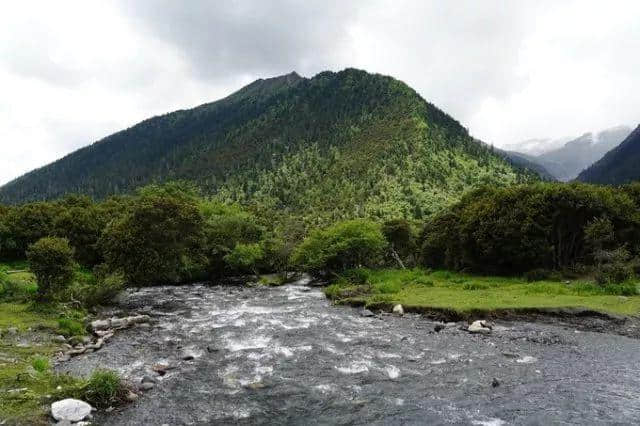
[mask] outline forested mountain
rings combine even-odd
[[[622,184],[640,180],[640,126],[638,126],[621,144],[608,153],[600,160],[584,171],[578,176],[577,180],[585,182],[604,184]]]
[[[537,164],[543,169],[547,171],[556,179],[562,181],[569,181],[575,179],[579,173],[600,159],[608,152],[617,146],[631,133],[631,128],[624,126],[619,126],[598,132],[597,134],[587,133],[566,143],[560,147],[538,155],[529,155],[516,152],[508,152],[509,157],[516,161],[523,159]]]
[[[458,122],[420,97],[414,90],[398,80],[353,69],[337,72],[323,72],[308,80],[294,73],[255,82],[224,99],[188,110],[182,110],[149,119],[77,151],[52,164],[29,173],[0,188],[0,202],[11,203],[57,198],[67,193],[81,193],[99,199],[112,194],[126,193],[146,183],[182,179],[196,181],[207,193],[268,209],[299,212],[308,221],[326,222],[346,217],[370,216],[384,218],[398,216],[420,218],[458,199],[465,190],[477,184],[505,185],[533,179],[532,174],[513,167],[490,149],[474,140]]]

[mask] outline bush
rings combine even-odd
[[[117,372],[106,370],[97,370],[91,376],[85,388],[84,395],[84,399],[89,403],[98,408],[103,408],[123,403],[127,390]]]
[[[293,263],[312,273],[318,273],[325,271],[335,274],[346,270],[363,266],[373,266],[377,265],[386,246],[386,240],[382,234],[380,225],[366,220],[353,220],[338,223],[326,229],[315,231],[294,251],[292,258]]]
[[[240,271],[245,271],[249,270],[258,275],[257,268],[258,262],[265,256],[261,246],[258,244],[246,244],[238,243],[232,251],[228,255],[224,256],[224,261],[231,267]]]
[[[111,222],[104,231],[99,243],[104,253],[106,263],[112,271],[121,271],[129,284],[146,285],[179,281],[187,259],[198,255],[198,250],[202,245],[202,224],[203,220],[195,200],[187,194],[181,194],[172,188],[156,187],[142,188],[139,196],[131,203],[128,211],[121,219]]]
[[[74,252],[66,239],[51,237],[45,237],[30,246],[28,251],[27,256],[31,269],[35,275],[38,283],[38,296],[39,300],[44,300],[49,299],[58,292],[65,289],[70,283],[73,278],[74,263],[73,258]]]
[[[465,283],[462,288],[465,290],[473,291],[480,290],[486,290],[490,288],[487,284],[471,282],[469,283]]]
[[[200,208],[205,219],[204,224],[204,254],[207,260],[208,269],[211,276],[220,276],[225,274],[229,269],[230,264],[224,260],[239,244],[248,245],[259,243],[263,236],[265,230],[257,222],[256,218],[238,206],[209,201],[201,204]],[[266,244],[263,248],[277,250],[277,247]]]
[[[396,219],[388,221],[383,224],[382,231],[389,245],[392,257],[398,256],[406,262],[413,258],[415,250],[415,239],[413,230],[409,222],[404,219]]]
[[[596,259],[598,263],[595,272],[595,278],[599,285],[619,284],[634,278],[634,269],[630,259],[630,253],[624,248],[620,248],[615,250],[601,250],[596,255]]]
[[[50,363],[48,358],[40,356],[36,356],[31,360],[31,364],[35,371],[40,372],[38,373],[43,373],[47,372],[50,368]]]
[[[528,271],[524,274],[524,279],[528,282],[533,282],[540,281],[549,280],[552,275],[551,271],[541,268]]]
[[[67,318],[60,318],[58,321],[58,329],[60,333],[67,337],[76,336],[80,336],[86,334],[86,329],[82,322],[75,320]]]

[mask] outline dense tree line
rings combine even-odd
[[[425,265],[462,270],[507,274],[520,273],[537,269],[560,270],[574,269],[583,265],[594,265],[605,250],[609,255],[622,248],[631,257],[640,254],[640,208],[638,195],[640,188],[639,184],[618,188],[581,184],[539,184],[505,188],[485,187],[466,194],[461,201],[445,212],[434,217],[425,224],[421,239],[421,254]],[[596,230],[605,227],[607,232]]]

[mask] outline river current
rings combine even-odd
[[[417,315],[364,317],[357,308],[332,306],[320,289],[298,283],[276,288],[258,288],[199,285],[154,287],[128,292],[116,314],[136,312],[152,315],[152,324],[119,331],[100,351],[73,359],[59,368],[77,374],[88,374],[95,368],[115,369],[136,385],[146,374],[159,383],[136,402],[114,412],[97,416],[97,424],[111,425],[298,424],[458,424],[463,425],[640,424],[640,341],[620,336],[576,331],[571,328],[522,322],[498,324],[490,336],[472,335],[452,323],[438,333],[434,329],[435,323]],[[173,367],[162,377],[152,371],[153,365],[164,364]]]

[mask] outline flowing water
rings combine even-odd
[[[433,323],[416,315],[363,317],[358,309],[332,306],[320,290],[299,284],[275,288],[248,288],[198,285],[148,288],[127,294],[122,311],[148,313],[153,317],[152,325],[120,331],[102,350],[67,362],[60,367],[75,374],[87,374],[95,368],[116,369],[136,384],[145,375],[157,377],[150,367],[163,362],[175,367],[157,379],[158,384],[134,403],[107,415],[98,415],[98,425],[303,424],[465,424],[476,425],[541,424],[640,424],[640,341],[613,335],[581,332],[556,326],[522,323],[505,323],[488,336],[472,335],[451,324],[437,334]],[[491,386],[495,377],[500,386]]]

